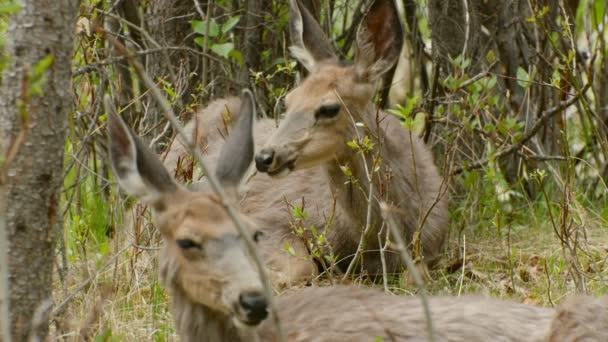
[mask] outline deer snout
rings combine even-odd
[[[239,295],[239,304],[244,312],[246,316],[246,323],[250,325],[256,325],[268,317],[268,302],[265,296],[262,292],[256,291],[248,291],[250,292],[245,292]]]
[[[255,162],[257,170],[261,172],[268,172],[273,162],[275,153],[273,148],[265,148],[255,155]]]

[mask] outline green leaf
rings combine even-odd
[[[94,338],[94,342],[102,342],[109,341],[112,336],[112,330],[108,328],[108,329],[103,330],[101,333],[97,334]]]
[[[291,246],[288,241],[286,241],[284,247],[287,252],[292,256],[294,256],[296,255],[295,250]]]
[[[204,48],[205,44],[205,38],[203,37],[196,37],[195,39],[194,37],[194,42],[199,46],[202,48]],[[210,45],[210,42],[207,43]]]
[[[593,8],[592,13],[593,11],[592,20],[592,24],[594,27],[598,27],[603,21],[605,13],[606,5],[606,0],[595,0],[593,6]]]
[[[345,144],[348,144],[346,145],[354,149],[358,149],[360,148],[359,144],[356,141],[352,140],[354,141],[349,141]]]
[[[233,28],[236,26],[240,19],[240,16],[234,16],[227,20],[222,26],[221,30],[224,34],[228,32]]]
[[[0,4],[0,14],[12,14],[17,12],[21,10],[21,6],[17,4],[7,3],[9,4]]]
[[[237,61],[240,66],[243,66],[243,60],[241,52],[237,50],[232,50],[229,54],[229,56],[233,59]]]
[[[206,20],[202,21],[193,20],[192,22],[191,20],[192,29],[197,33],[204,36],[206,34],[207,26],[207,22]],[[220,34],[220,29],[218,25],[212,17],[209,26],[209,37],[216,37]]]
[[[211,51],[212,51],[218,55],[223,57],[227,59],[230,53],[230,52],[234,50],[234,44],[232,43],[224,43],[222,44],[214,44],[210,47]]]
[[[523,88],[527,88],[531,86],[529,74],[520,66],[517,70],[516,75],[518,84]]]

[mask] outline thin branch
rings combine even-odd
[[[381,211],[385,221],[390,230],[397,247],[397,249],[400,253],[402,260],[406,265],[412,276],[415,283],[419,290],[419,296],[423,306],[425,315],[428,337],[428,342],[435,342],[434,333],[431,315],[425,288],[422,278],[417,269],[411,256],[408,251],[400,232],[391,214],[389,205],[382,201],[380,204]]]
[[[212,59],[217,62],[223,62],[222,60],[210,54],[202,52],[192,48],[176,46],[170,47],[164,47],[138,51],[129,53],[134,57],[142,56],[150,54],[161,53],[167,51],[174,51],[181,50],[186,51]],[[76,77],[93,71],[96,71],[98,67],[113,64],[127,59],[131,56],[114,56],[101,61],[95,63],[87,64],[77,69],[72,72],[72,77]]]
[[[492,159],[497,159],[515,152],[521,148],[526,143],[535,136],[538,131],[554,116],[578,101],[581,96],[590,88],[590,84],[586,84],[581,90],[581,92],[570,99],[562,102],[557,105],[542,112],[541,116],[532,128],[516,143],[504,148],[495,154],[491,156]],[[489,162],[489,157],[485,159],[472,164],[466,167],[460,167],[452,171],[451,175],[459,174],[466,170],[467,171],[480,168],[484,166]]]
[[[497,63],[497,61],[494,61],[487,69],[487,70],[482,72],[463,82],[459,85],[458,89],[462,89],[466,87],[471,84],[472,84],[481,79],[491,74],[490,70],[491,71]]]
[[[465,39],[463,44],[462,55],[463,61],[466,55],[467,47],[470,35],[470,17],[469,13],[468,2],[467,0],[463,0],[463,8],[465,20]]]
[[[209,168],[204,160],[201,152],[186,132],[174,113],[170,104],[156,84],[145,71],[143,66],[133,57],[128,57],[129,61],[136,71],[142,81],[151,92],[152,97],[157,101],[161,108],[165,117],[170,121],[173,127],[181,138],[183,144],[193,156],[201,170],[206,174],[212,189],[218,196],[221,204],[227,212],[234,223],[257,267],[266,294],[280,341],[286,341],[285,335],[279,320],[271,285],[261,258],[256,248],[252,238],[243,224],[237,212],[229,203],[226,199],[225,193],[215,176],[214,172],[209,172]],[[115,47],[119,54],[129,56],[128,50],[113,37],[105,32],[101,27],[97,26],[96,31],[106,37]],[[249,90],[246,90],[250,96],[254,97]]]
[[[360,254],[364,247],[366,238],[372,225],[371,219],[372,217],[374,184],[373,183],[373,168],[371,173],[364,153],[361,154],[362,163],[364,167],[367,180],[369,184],[367,196],[367,204],[366,223],[360,239],[356,253],[343,276],[342,280],[343,282],[347,279],[355,265]],[[346,105],[338,92],[335,89],[334,92],[349,115],[352,124],[356,135],[359,142],[364,141],[358,131],[357,123],[355,121],[354,117]],[[375,160],[374,158],[373,164],[375,164]]]

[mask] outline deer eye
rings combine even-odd
[[[330,104],[328,105],[324,105],[319,108],[315,114],[315,118],[318,119],[327,119],[335,117],[340,111],[341,107],[339,104]]]
[[[253,239],[256,243],[259,242],[264,235],[264,233],[263,232],[258,230],[253,233]]]
[[[197,243],[190,239],[178,239],[177,238],[176,243],[181,249],[186,250],[190,250],[195,248],[200,249],[201,249],[202,246],[198,243]]]

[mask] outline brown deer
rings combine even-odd
[[[374,108],[372,104],[376,81],[394,65],[400,53],[402,42],[402,30],[393,0],[375,0],[368,10],[357,33],[357,53],[353,65],[347,65],[338,61],[330,43],[318,24],[303,6],[292,0],[290,6],[291,52],[309,72],[308,77],[285,97],[286,113],[279,127],[255,157],[257,169],[272,176],[321,167],[321,178],[329,183],[338,203],[334,226],[338,232],[331,243],[339,254],[350,255],[354,253],[364,227],[380,227],[382,223],[379,201],[384,200],[395,208],[395,218],[409,242],[419,241],[417,247],[426,264],[432,265],[438,258],[448,230],[448,217],[446,188],[433,161],[430,151],[415,134],[405,129],[398,119]],[[377,251],[379,243],[375,236],[368,241],[363,265],[369,273],[381,273],[381,259]],[[398,271],[401,266],[398,254],[388,254],[387,259],[389,272]],[[362,149],[346,145],[351,140],[362,146],[363,135],[372,139],[366,145],[372,150],[361,154]],[[379,165],[379,171],[372,172]]]
[[[124,190],[153,208],[155,222],[164,240],[159,256],[161,279],[172,298],[172,308],[177,331],[182,341],[279,341],[275,327],[267,317],[267,301],[253,262],[231,219],[215,194],[207,191],[190,192],[177,184],[159,160],[134,134],[120,118],[106,97],[105,101],[109,129],[111,162],[118,182]],[[427,333],[424,311],[419,298],[394,296],[376,290],[342,286],[323,288],[310,287],[304,290],[279,297],[277,303],[278,313],[289,341],[371,341],[379,338],[385,341],[427,341]],[[480,297],[431,297],[429,302],[436,341],[468,342],[483,341],[544,341],[554,310]],[[220,161],[215,172],[223,186],[229,190],[237,188],[253,158],[252,138],[253,102],[247,97],[241,101],[240,117],[220,153]],[[248,226],[255,241],[259,238],[254,221],[242,213],[241,218]],[[230,197],[229,202],[238,203],[238,198]],[[231,196],[236,196],[238,191],[226,191]]]

